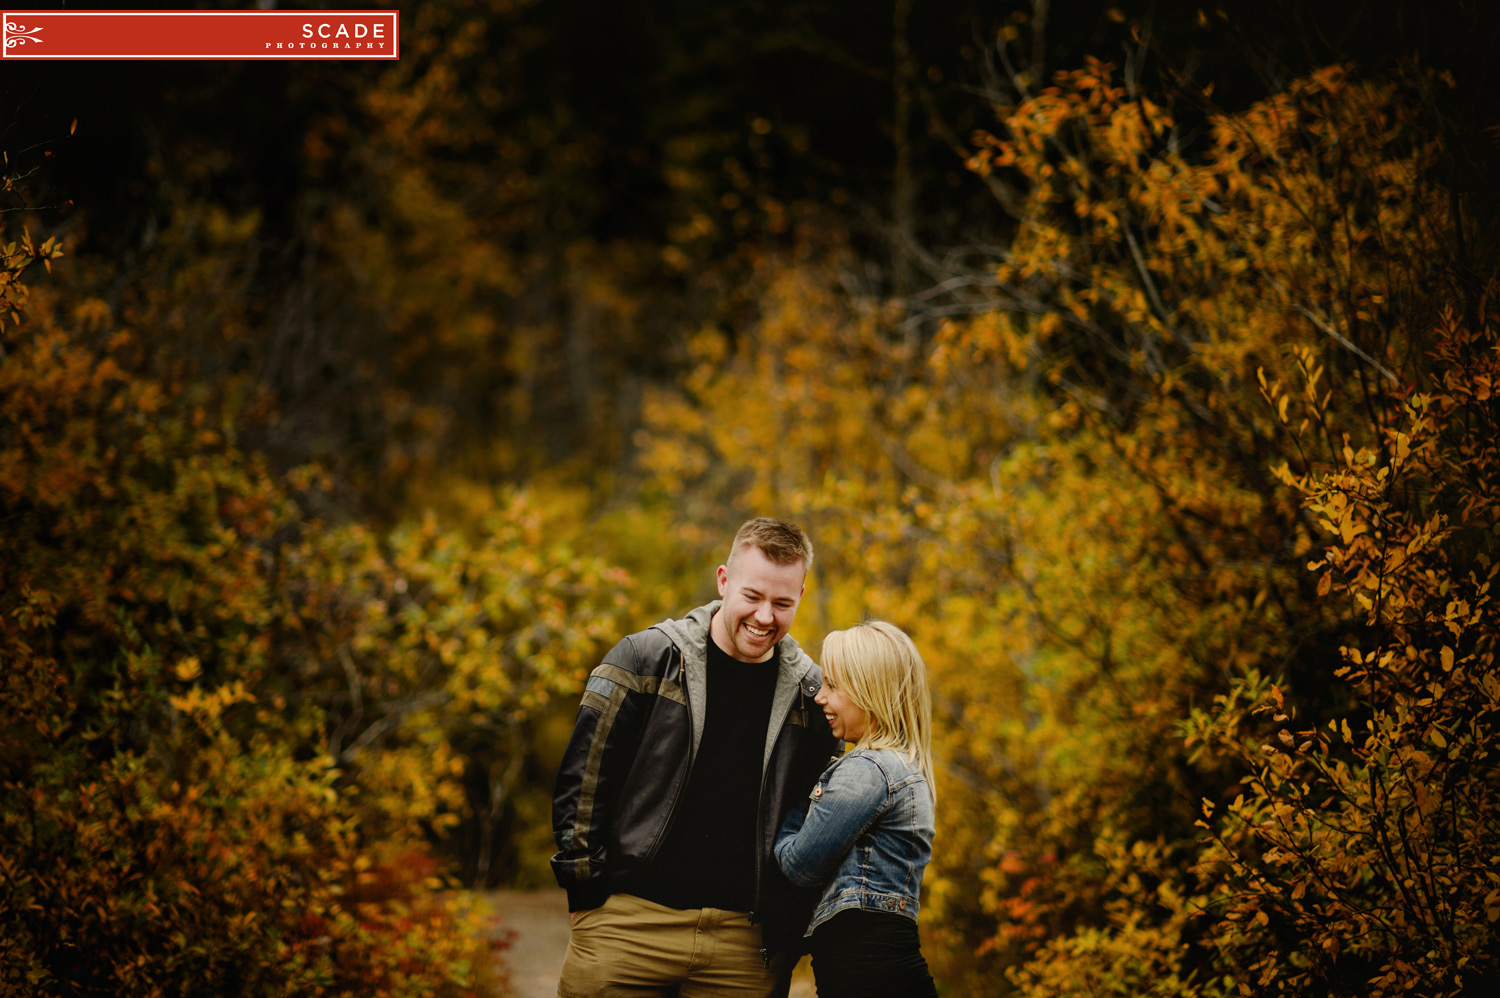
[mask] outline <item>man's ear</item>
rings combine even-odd
[[[721,598],[725,596],[727,592],[728,573],[726,565],[721,564],[717,570],[717,576],[718,592]]]

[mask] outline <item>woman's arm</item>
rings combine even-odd
[[[818,786],[821,790],[807,809],[805,818],[800,810],[793,810],[780,830],[775,848],[775,856],[784,874],[794,885],[811,886],[821,883],[833,873],[859,837],[876,819],[889,800],[889,786],[885,773],[874,760],[852,753],[842,760]]]

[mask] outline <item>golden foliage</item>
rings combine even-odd
[[[1388,875],[1329,840],[1295,853],[1280,838],[1278,806],[1342,814],[1302,768],[1250,753],[1226,734],[1276,677],[1315,727],[1395,709],[1352,670],[1337,675],[1339,647],[1377,649],[1382,668],[1438,654],[1431,638],[1405,652],[1384,618],[1406,601],[1484,646],[1483,573],[1464,585],[1464,604],[1424,602],[1425,588],[1460,585],[1433,559],[1415,589],[1389,572],[1403,558],[1438,558],[1445,527],[1395,529],[1369,498],[1393,487],[1392,461],[1429,461],[1407,492],[1449,496],[1454,508],[1483,511],[1494,482],[1475,415],[1410,416],[1411,383],[1430,377],[1487,391],[1493,373],[1426,335],[1435,324],[1474,358],[1492,356],[1487,327],[1439,319],[1443,304],[1470,302],[1446,253],[1460,225],[1433,174],[1438,151],[1416,94],[1329,68],[1240,113],[1207,116],[1208,143],[1189,146],[1170,109],[1116,82],[1110,66],[1095,61],[1017,106],[999,109],[1001,129],[978,137],[973,169],[1001,173],[1017,195],[1015,229],[986,312],[917,338],[908,302],[878,303],[836,291],[849,268],[836,252],[766,262],[753,324],[733,335],[708,329],[694,345],[699,367],[682,392],[652,398],[649,461],[668,489],[705,490],[698,518],[734,500],[807,520],[819,545],[812,630],[873,613],[909,627],[932,665],[947,780],[925,922],[937,971],[960,992],[1044,995],[1268,993],[1317,986],[1352,995],[1478,972],[1493,956],[1475,875],[1431,881],[1451,899],[1434,909],[1393,871],[1418,860],[1385,858]],[[1473,800],[1411,850],[1475,857],[1497,840],[1473,780],[1494,780],[1494,764],[1467,743],[1449,768]],[[1269,847],[1367,870],[1365,887],[1317,910],[1290,902],[1294,860],[1282,861],[1272,882],[1259,856]],[[1357,775],[1412,763],[1392,746],[1431,738],[1414,714],[1394,716]],[[1314,957],[1289,912],[1331,918],[1328,933],[1366,933],[1335,955]],[[1407,911],[1383,936],[1353,918],[1380,898]],[[1431,730],[1451,745],[1485,706],[1474,698]],[[1493,661],[1450,642],[1454,661],[1474,662],[1473,690],[1493,682]],[[1425,957],[1431,937],[1408,938],[1419,909],[1451,937]],[[1363,804],[1399,825],[1403,805],[1383,797]],[[1209,843],[1198,826],[1204,798],[1220,808]],[[1238,778],[1256,780],[1228,818]],[[1298,727],[1292,754],[1320,751]],[[1402,681],[1439,701],[1408,667]]]
[[[1452,313],[1444,317],[1428,350],[1431,390],[1394,393],[1401,405],[1376,440],[1304,475],[1282,474],[1317,518],[1323,543],[1306,567],[1321,574],[1319,592],[1344,609],[1354,625],[1335,671],[1350,707],[1330,717],[1309,716],[1278,687],[1253,674],[1235,685],[1212,712],[1194,712],[1189,736],[1238,754],[1246,770],[1243,791],[1229,804],[1202,859],[1204,877],[1219,885],[1222,918],[1212,935],[1224,963],[1238,970],[1244,994],[1299,991],[1327,979],[1374,996],[1472,994],[1474,976],[1486,972],[1500,909],[1500,865],[1494,855],[1500,799],[1494,744],[1495,707],[1500,706],[1492,596],[1500,534],[1500,431],[1491,388],[1500,369],[1500,337],[1487,316],[1477,333]]]
[[[440,830],[467,807],[457,778],[467,766],[500,770],[521,751],[512,732],[556,691],[575,688],[615,627],[627,579],[549,539],[548,516],[518,492],[472,537],[440,529],[433,518],[381,536],[358,524],[328,526],[303,514],[323,476],[309,467],[280,478],[227,439],[233,416],[193,404],[192,395],[129,370],[131,335],[77,337],[61,301],[33,295],[25,321],[5,332],[0,366],[0,555],[8,583],[0,597],[0,696],[8,721],[0,736],[0,981],[4,993],[466,995],[488,971],[480,910],[434,892],[447,883],[425,853],[425,833]],[[4,306],[20,308],[19,272],[54,248],[10,250]]]

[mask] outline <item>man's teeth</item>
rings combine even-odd
[[[766,636],[773,632],[768,629],[764,630],[758,629],[750,625],[746,625],[746,628],[754,635],[762,637]]]

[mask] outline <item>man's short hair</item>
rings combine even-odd
[[[735,554],[744,545],[754,546],[764,553],[769,560],[776,564],[787,565],[801,562],[805,571],[810,569],[814,556],[812,543],[804,530],[795,523],[768,517],[756,517],[746,522],[740,527],[733,540],[727,564],[732,561]]]

